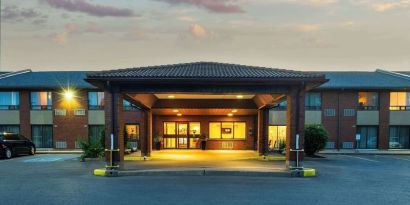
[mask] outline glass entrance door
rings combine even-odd
[[[179,123],[178,121],[178,131],[177,135],[178,141],[178,148],[181,149],[187,149],[188,147],[188,123]]]
[[[196,149],[200,148],[199,143],[200,143],[199,139],[200,131],[200,122],[164,122],[164,129],[163,144],[165,149]]]

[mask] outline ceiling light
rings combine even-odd
[[[174,109],[173,112],[176,113],[180,111],[178,109]]]
[[[242,99],[243,97],[243,95],[237,95],[236,98],[238,99]]]
[[[230,117],[234,116],[233,115],[233,113],[226,114]]]
[[[169,94],[168,98],[172,99],[176,97],[174,95],[170,95]]]
[[[232,112],[232,113],[236,113],[238,110],[237,109],[233,109]]]
[[[177,116],[182,116],[182,114],[180,113],[178,113]]]

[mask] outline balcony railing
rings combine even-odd
[[[305,110],[315,111],[320,110],[321,110],[321,106],[305,106]]]
[[[362,105],[358,105],[357,109],[360,110],[367,110],[372,111],[379,110],[379,106],[370,106]]]
[[[104,110],[104,105],[89,105],[88,108],[90,110]]]
[[[393,111],[403,111],[410,110],[410,106],[390,106],[389,109]]]
[[[19,105],[0,105],[0,110],[18,110],[19,109]]]
[[[50,110],[52,109],[52,105],[31,105],[31,109],[34,110]]]

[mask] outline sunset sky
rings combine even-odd
[[[373,70],[379,68],[390,70],[410,70],[410,0],[240,0],[49,0],[1,0],[1,52],[0,71],[30,68],[34,70],[97,70],[200,61],[213,61],[301,70]]]

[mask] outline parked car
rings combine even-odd
[[[36,148],[33,142],[30,140],[21,135],[14,133],[6,132],[2,132],[4,133],[0,133],[0,156],[9,159],[14,156],[22,154],[25,154],[34,155],[36,151]]]

